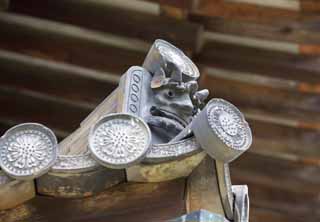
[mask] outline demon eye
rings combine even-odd
[[[167,96],[171,98],[173,98],[175,95],[173,91],[169,90],[167,93]]]

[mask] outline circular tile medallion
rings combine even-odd
[[[252,136],[250,128],[243,115],[235,106],[228,102],[222,99],[212,99],[208,104],[207,115],[209,124],[211,128],[220,140],[226,145],[231,148],[235,150],[246,150],[251,145],[252,141]]]
[[[126,168],[135,164],[142,160],[145,156],[149,148],[151,141],[151,133],[149,128],[145,122],[140,118],[130,114],[112,114],[102,118],[91,130],[89,137],[89,148],[94,158],[101,164],[107,167],[117,169]]]
[[[8,130],[0,140],[0,166],[5,173],[14,178],[22,180],[30,180],[38,177],[49,171],[50,168],[54,163],[57,157],[58,148],[56,136],[54,134],[50,129],[40,124],[34,123],[25,123],[16,126]]]

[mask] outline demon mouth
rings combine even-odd
[[[155,127],[171,130],[175,131],[177,134],[187,126],[187,122],[182,119],[175,114],[166,110],[153,106],[152,108],[151,106],[150,113],[153,115],[148,118],[147,123]]]
[[[181,118],[176,114],[167,110],[159,108],[155,106],[152,106],[150,110],[150,113],[154,116],[164,117],[175,121],[182,125],[184,127],[185,127],[189,124],[186,121]]]

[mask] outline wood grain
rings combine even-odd
[[[72,64],[84,67],[94,68],[93,69],[121,74],[130,66],[134,64],[138,65],[142,64],[145,55],[150,45],[149,43],[128,37],[122,37],[90,30],[71,25],[54,22],[36,18],[8,13],[0,13],[0,48],[5,49],[39,58]]]
[[[248,153],[231,164],[231,174],[234,184],[241,184],[245,183],[249,185],[250,200],[251,206],[257,206],[260,208],[270,209],[281,212],[285,212],[294,217],[303,217],[303,215],[307,216],[306,220],[311,221],[311,217],[316,221],[319,217],[319,213],[318,209],[320,203],[317,197],[319,194],[319,164],[309,163],[295,160],[285,161],[279,158],[266,157],[262,155]]]
[[[101,1],[89,2],[91,1],[73,1],[45,2],[40,0],[24,1],[18,0],[20,1],[11,1],[10,7],[10,11],[48,19],[72,24],[92,29],[138,39],[142,39],[148,42],[153,42],[155,39],[160,38],[165,39],[188,51],[198,51],[202,29],[201,25],[188,22],[189,21],[180,21],[167,17],[161,17],[144,13],[138,13],[131,10],[121,9],[109,6]],[[28,7],[32,3],[34,7]],[[89,11],[91,16],[87,16]],[[68,8],[72,8],[72,10],[68,10]],[[184,37],[188,35],[188,39]]]
[[[257,21],[249,21],[238,19],[218,17],[213,17],[203,16],[195,14],[191,14],[189,17],[191,21],[198,23],[203,24],[206,31],[231,35],[256,38],[258,39],[279,40],[277,41],[291,42],[303,44],[319,44],[319,33],[317,28],[315,24],[317,24],[319,20],[319,17],[317,17],[301,20],[296,20],[285,18],[278,20],[273,20],[265,22]]]
[[[14,209],[0,212],[0,221],[12,222],[21,221],[36,221],[40,222],[45,221],[92,221],[96,222],[105,221],[163,221],[168,219],[177,217],[185,213],[184,198],[185,179],[180,179],[174,181],[159,183],[133,183],[120,185],[102,193],[96,196],[80,199],[66,199],[38,196],[33,200]]]
[[[57,198],[61,197],[64,198],[82,198],[98,194],[106,190],[111,187],[126,181],[124,170],[114,170],[101,167],[99,168],[88,172],[76,173],[58,173],[50,172],[41,177],[36,180],[38,194],[56,197]]]
[[[191,174],[188,179],[188,183],[186,196],[186,200],[187,212],[189,213],[203,209],[217,214],[224,215],[224,211],[220,196],[220,195],[214,161],[211,157],[207,156]]]
[[[0,212],[3,210],[14,208],[23,203],[35,197],[35,185],[33,180],[29,181],[20,181],[12,179],[8,177],[0,170],[0,178],[1,176],[4,181],[3,177],[7,177],[6,182],[0,184]]]
[[[40,92],[44,94],[79,102],[93,107],[100,102],[115,88],[120,77],[119,75],[83,68],[68,64],[50,61],[29,56],[18,54],[11,51],[0,50],[0,68],[2,72],[0,76],[0,85],[13,87],[19,90],[28,90]]]
[[[259,6],[254,4],[242,3],[238,3],[228,2],[224,0],[199,0],[193,9],[193,12],[197,14],[209,16],[219,16],[227,18],[235,18],[254,21],[258,20],[261,21],[265,21],[276,20],[290,17],[290,18],[294,19],[298,19],[300,16],[299,12],[291,10],[284,9],[278,8],[272,8],[263,6]]]

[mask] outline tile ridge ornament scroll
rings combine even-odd
[[[100,166],[92,157],[90,152],[87,152],[83,154],[73,155],[58,155],[57,159],[53,166],[52,166],[50,171],[52,172],[56,172],[67,173],[67,172],[74,173],[78,173],[87,172],[96,169]]]

